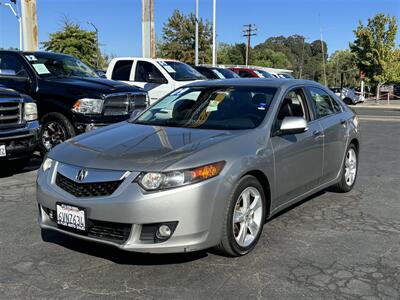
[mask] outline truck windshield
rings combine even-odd
[[[60,55],[52,55],[36,54],[34,55],[27,55],[25,56],[36,72],[41,78],[58,77],[99,77],[96,72],[86,65],[80,60],[73,57]]]
[[[235,130],[256,128],[263,121],[276,91],[276,88],[264,87],[239,87],[229,86],[225,87],[217,86],[204,86],[202,87],[191,87],[181,88],[171,93],[160,100],[132,122],[138,124],[157,126],[209,129]]]
[[[174,80],[179,81],[205,80],[206,78],[192,67],[184,63],[179,62],[175,61],[169,61],[166,60],[162,61],[158,61],[159,65],[161,65],[169,74]]]

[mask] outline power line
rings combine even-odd
[[[256,35],[256,33],[258,30],[255,26],[254,24],[246,24],[248,25],[244,25],[243,28],[242,32],[244,33],[243,36],[247,38],[246,56],[246,60],[245,63],[247,67],[249,64],[250,49],[251,41],[251,37]]]

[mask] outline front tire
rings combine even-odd
[[[358,153],[357,149],[354,144],[350,144],[347,149],[341,172],[341,179],[337,184],[332,187],[336,192],[345,193],[351,191],[356,181],[358,170]]]
[[[45,115],[41,120],[41,124],[42,124],[39,136],[39,148],[42,155],[44,155],[57,145],[74,136],[75,136],[75,131],[73,126],[69,120],[65,116],[61,114],[56,112],[52,112]]]
[[[250,252],[256,246],[262,231],[266,215],[266,201],[263,189],[259,181],[253,176],[248,175],[241,178],[231,193],[225,215],[223,232],[221,242],[215,249],[220,253],[227,256],[242,256]]]

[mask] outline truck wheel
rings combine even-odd
[[[75,131],[73,126],[69,120],[65,116],[61,114],[56,112],[45,114],[41,120],[41,128],[39,136],[39,144],[40,152],[44,155],[54,147],[59,144],[72,137],[75,136]]]

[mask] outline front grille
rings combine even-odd
[[[66,177],[59,173],[57,173],[56,180],[56,185],[62,189],[76,197],[93,197],[108,196],[114,193],[116,189],[120,186],[122,180],[114,181],[101,182],[85,183],[79,183],[72,180]]]
[[[145,109],[147,106],[147,97],[145,93],[125,93],[121,94],[111,94],[106,97],[103,109],[103,114],[106,116],[113,116],[128,115],[132,113],[136,109]]]
[[[59,226],[62,230],[69,231],[81,235],[97,238],[102,240],[109,241],[121,244],[125,243],[128,239],[130,235],[132,226],[131,224],[110,222],[87,219],[87,226],[88,228],[87,232],[78,230],[63,226]],[[56,211],[43,207],[43,209],[49,217],[53,223],[57,224],[56,215]]]
[[[21,109],[21,103],[17,102],[0,102],[0,128],[13,127],[20,125],[22,120]]]
[[[130,224],[118,223],[101,221],[93,220],[89,220],[89,225],[88,236],[94,237],[100,239],[114,242],[121,243],[121,244],[127,241],[130,235],[132,225]]]

